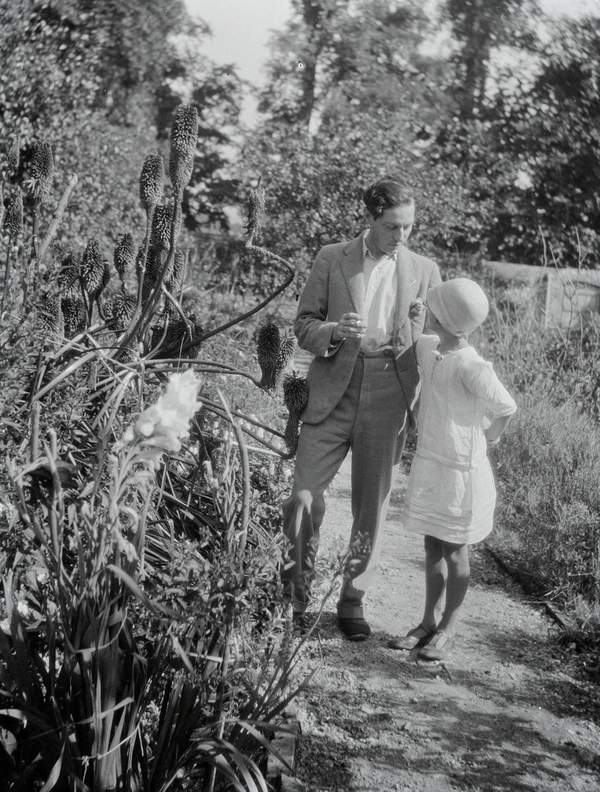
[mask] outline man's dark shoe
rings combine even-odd
[[[361,617],[348,618],[339,616],[337,620],[339,629],[348,640],[355,641],[362,641],[368,638],[371,634],[371,630],[369,625],[365,619]]]

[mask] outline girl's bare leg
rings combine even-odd
[[[438,629],[443,630],[451,636],[455,633],[459,610],[464,600],[469,585],[470,569],[468,545],[459,545],[442,542],[442,550],[448,572],[447,577],[445,608]]]
[[[446,589],[447,565],[444,556],[444,543],[433,536],[424,536],[425,554],[425,579],[426,587],[424,612],[422,623],[424,627],[435,627],[437,622],[437,616],[442,610]]]

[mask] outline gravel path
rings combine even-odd
[[[318,629],[306,642],[304,650],[306,667],[318,670],[297,704],[302,732],[296,751],[296,774],[309,792],[336,790],[347,792],[444,792],[452,790],[519,792],[598,792],[600,788],[600,689],[572,675],[566,657],[552,642],[553,627],[542,610],[527,602],[518,586],[505,576],[482,549],[472,554],[472,582],[463,611],[459,639],[446,664],[433,666],[386,647],[389,636],[403,633],[419,621],[423,597],[422,540],[402,531],[400,510],[404,478],[398,470],[382,547],[380,569],[367,601],[367,614],[374,635],[362,645],[344,641],[335,626],[335,594],[326,604]],[[319,561],[320,591],[325,592],[333,557],[345,550],[350,524],[349,467],[346,462],[330,490]]]

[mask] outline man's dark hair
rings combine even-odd
[[[404,186],[394,178],[386,176],[370,186],[365,191],[363,195],[363,201],[369,214],[375,219],[379,218],[386,209],[413,203],[414,199],[412,191]]]

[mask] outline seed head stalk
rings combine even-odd
[[[4,309],[4,301],[9,288],[9,284],[11,265],[11,253],[17,249],[18,241],[23,232],[23,199],[21,189],[18,187],[8,203],[3,221],[3,226],[8,236],[8,242],[6,254],[4,287],[0,309]]]
[[[121,354],[134,337],[142,338],[147,328],[151,317],[162,295],[162,286],[167,272],[174,262],[176,242],[175,238],[177,226],[181,215],[181,204],[184,188],[181,187],[174,204],[173,215],[171,223],[171,236],[168,254],[159,271],[157,281],[151,292],[145,304],[142,308],[141,290],[144,277],[140,277],[138,285],[138,304],[136,308],[137,318],[135,314],[128,329],[120,340],[116,354]],[[145,266],[145,260],[149,238],[148,233],[145,248],[145,253],[143,267]]]
[[[47,198],[52,182],[54,167],[52,148],[47,141],[37,142],[34,148],[31,171],[32,175],[30,191],[33,199],[31,248],[27,276],[26,288],[31,285],[32,294],[35,298],[38,284],[40,263],[40,253],[38,245],[40,217],[41,208]]]
[[[179,105],[171,130],[170,163],[170,172],[174,195],[168,255],[160,268],[147,300],[143,303],[142,285],[145,278],[141,277],[138,284],[138,308],[129,327],[119,342],[118,354],[122,353],[133,338],[143,338],[162,295],[162,289],[167,273],[174,267],[177,231],[181,222],[183,193],[191,177],[198,136],[198,111],[194,105]],[[148,232],[142,267],[144,267],[147,257],[150,232]]]

